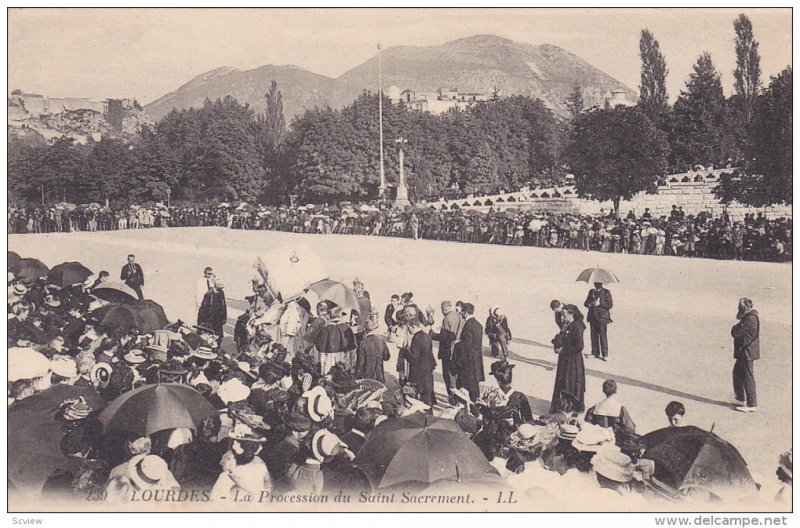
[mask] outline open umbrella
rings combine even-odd
[[[49,370],[49,361],[46,356],[29,347],[13,347],[8,349],[8,381],[14,381],[24,379],[31,379],[45,376]]]
[[[143,330],[145,325],[142,317],[131,305],[123,303],[116,303],[99,307],[92,312],[92,316],[99,321],[99,326],[105,330],[110,331],[120,331],[127,332],[134,329],[141,333],[148,333]]]
[[[169,321],[162,306],[154,301],[150,300],[144,300],[140,301],[136,301],[127,305],[137,313],[142,320],[142,325],[139,329],[140,333],[151,333],[157,330],[163,329],[169,325]]]
[[[374,428],[367,441],[359,452],[353,463],[365,473],[374,490],[402,484],[417,486],[447,479],[454,481],[464,480],[479,481],[490,478],[498,473],[489,463],[479,448],[468,438],[454,421],[432,417],[424,413],[416,413],[405,417],[386,420]]]
[[[13,271],[17,266],[22,257],[15,252],[11,251],[7,251],[7,266],[9,271]]]
[[[38,495],[42,490],[48,478],[56,471],[71,463],[61,449],[60,445],[65,433],[64,423],[56,418],[57,412],[65,400],[83,397],[93,411],[102,408],[105,402],[93,389],[62,384],[57,385],[15,403],[9,408],[7,417],[8,459],[8,479],[18,489],[27,494]]]
[[[170,383],[147,385],[123,394],[108,404],[99,416],[105,432],[114,431],[126,431],[144,436],[163,430],[178,428],[197,429],[203,420],[215,414],[216,410],[199,392],[189,385]]]
[[[92,271],[80,263],[73,261],[71,262],[66,262],[57,265],[52,268],[47,275],[47,283],[61,287],[65,287],[83,283],[88,277],[92,275]]]
[[[340,282],[330,279],[326,279],[310,284],[305,291],[314,291],[321,300],[325,300],[333,302],[347,314],[349,314],[353,311],[360,314],[358,302],[352,289],[344,284]]]
[[[108,281],[93,288],[91,294],[100,299],[112,302],[123,302],[136,300],[138,297],[135,291],[123,283],[120,282]]]
[[[598,282],[605,284],[621,282],[613,272],[597,267],[585,269],[581,272],[575,282],[584,282],[592,284]]]
[[[16,268],[12,270],[17,278],[23,280],[36,281],[39,277],[44,277],[49,273],[49,268],[43,263],[37,259],[33,258],[23,258],[18,261]]]
[[[647,446],[643,458],[655,461],[655,470],[653,477],[658,483],[678,492],[693,488],[700,488],[718,492],[726,489],[746,491],[756,491],[756,487],[745,461],[735,447],[712,432],[706,431],[694,426],[664,428],[644,435],[643,440]]]

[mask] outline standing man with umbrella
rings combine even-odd
[[[144,278],[143,271],[140,265],[135,262],[135,255],[129,254],[127,258],[128,262],[121,270],[120,278],[123,282],[137,293],[139,300],[144,300],[142,289],[144,285]]]
[[[590,324],[591,346],[593,356],[604,361],[608,361],[607,325],[612,322],[610,311],[613,306],[613,299],[610,291],[602,286],[606,283],[619,282],[614,274],[601,268],[590,268],[582,272],[578,277],[577,281],[591,282],[595,285],[588,293],[584,306],[589,309],[587,319]]]
[[[737,316],[738,323],[732,327],[731,334],[734,339],[734,356],[736,360],[733,370],[733,381],[736,409],[741,412],[753,412],[757,411],[756,386],[754,375],[754,360],[760,359],[760,346],[759,342],[760,322],[757,311],[753,307],[752,300],[743,297],[739,300]]]

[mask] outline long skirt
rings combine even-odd
[[[584,400],[585,386],[585,372],[583,358],[581,352],[562,352],[559,356],[557,366],[554,390],[551,404],[550,413],[556,413],[561,411],[561,395],[562,391],[568,392],[577,398],[578,402],[578,406],[572,411],[583,411],[585,408]]]

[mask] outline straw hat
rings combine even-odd
[[[266,442],[266,438],[254,432],[250,426],[244,423],[237,423],[231,431],[229,432],[228,437],[234,440],[242,442],[249,442],[262,443]]]
[[[168,477],[169,471],[167,463],[159,456],[150,454],[146,455],[142,454],[133,457],[128,464],[128,471],[132,484],[138,489],[153,489],[159,486],[163,480]]]
[[[613,444],[615,438],[613,432],[609,429],[590,424],[585,424],[573,441],[572,446],[579,451],[590,452],[597,452],[602,448]]]
[[[630,458],[622,452],[609,449],[602,449],[593,456],[591,461],[596,473],[616,482],[625,483],[631,481],[634,475],[634,467]]]
[[[66,378],[73,378],[77,376],[77,366],[75,362],[72,358],[64,356],[60,356],[50,360],[50,364],[49,367],[52,372],[57,375]]]
[[[196,358],[204,360],[213,360],[217,358],[218,354],[213,351],[210,347],[205,346],[201,346],[194,350],[191,355]]]
[[[338,454],[342,448],[348,447],[335,434],[325,429],[322,429],[313,436],[311,444],[313,454],[317,461],[324,462],[326,458]]]
[[[131,364],[140,364],[145,362],[146,358],[143,351],[139,349],[132,349],[122,357],[127,362]]]
[[[105,389],[109,384],[113,370],[112,366],[106,363],[97,363],[92,368],[90,372],[90,380],[93,385],[97,385]]]
[[[243,383],[239,378],[231,378],[220,385],[216,395],[227,405],[232,402],[236,402],[246,400],[250,393],[250,388]]]
[[[333,412],[333,405],[324,388],[320,386],[316,386],[303,394],[303,397],[307,398],[307,407],[306,411],[313,421],[317,422],[321,422]]]

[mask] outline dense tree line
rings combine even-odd
[[[526,183],[550,183],[573,171],[579,194],[616,201],[655,188],[656,181],[667,172],[683,172],[696,165],[737,166],[743,170],[719,187],[720,198],[758,205],[791,201],[792,71],[789,67],[762,89],[757,42],[749,19],[743,14],[734,21],[736,58],[735,93],[725,99],[720,76],[708,52],[701,54],[674,104],[670,106],[666,89],[667,63],[652,32],[643,29],[639,49],[642,62],[639,105],[635,108],[584,108],[581,86],[576,86],[565,102],[571,117],[560,120],[541,100],[523,96],[499,97],[440,115],[412,111],[383,98],[385,175],[388,183],[397,182],[399,169],[397,138],[404,137],[405,171],[412,200],[438,197],[452,189],[464,193],[487,193],[515,189]],[[378,95],[367,91],[341,110],[327,107],[309,109],[286,125],[280,88],[273,82],[266,94],[266,111],[261,115],[230,97],[185,110],[173,110],[153,127],[143,128],[134,139],[107,139],[82,146],[65,137],[52,142],[9,139],[9,191],[13,200],[36,202],[142,202],[150,200],[237,200],[285,203],[292,194],[305,201],[363,200],[377,197],[379,185]]]

